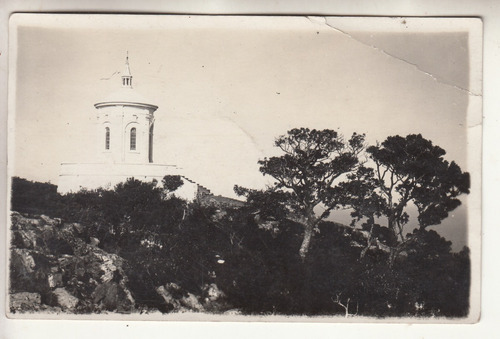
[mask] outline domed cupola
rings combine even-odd
[[[127,55],[124,70],[121,75],[121,85],[119,89],[108,96],[101,102],[94,105],[97,110],[97,117],[98,131],[102,138],[102,142],[100,146],[100,152],[106,162],[121,163],[149,163],[153,162],[153,143],[154,113],[158,108],[158,106],[151,104],[133,88],[132,83],[133,78],[130,69],[128,54]]]

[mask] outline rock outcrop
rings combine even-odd
[[[109,253],[98,247],[101,241],[87,234],[85,226],[77,223],[65,223],[58,219],[42,216],[28,216],[12,211],[10,262],[10,313],[48,312],[55,313],[95,313],[110,312],[125,313],[154,311],[156,306],[145,306],[140,301],[136,305],[127,273],[135,272],[135,268],[117,254]],[[162,312],[223,312],[228,309],[224,295],[215,284],[206,284],[197,296],[174,283],[167,281],[152,292],[157,294]]]
[[[82,225],[73,223],[62,223],[60,219],[53,219],[43,215],[38,217],[28,217],[12,212],[12,227],[10,269],[10,309],[12,313],[41,311],[79,313],[110,311],[127,313],[134,310],[134,300],[127,286],[128,281],[125,272],[126,262],[117,255],[108,253],[97,247],[98,242],[91,238],[88,244],[81,236],[83,229]]]
[[[183,291],[181,287],[174,283],[170,283],[161,286],[156,289],[158,294],[162,297],[170,311],[182,312],[189,311],[202,311],[203,307],[196,297],[193,294]]]
[[[197,296],[189,292],[185,291],[178,285],[174,283],[168,283],[159,287],[155,290],[163,299],[168,309],[174,312],[185,312],[189,311],[200,312],[208,311],[213,312],[222,312],[228,309],[228,307],[225,301],[225,295],[218,288],[216,284],[205,284],[201,296]]]

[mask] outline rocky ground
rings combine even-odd
[[[118,255],[106,252],[98,247],[99,241],[94,238],[84,239],[84,226],[77,223],[64,223],[57,219],[44,216],[28,216],[13,211],[11,218],[12,222],[10,261],[10,313],[42,312],[59,313],[59,312],[80,314],[110,312],[125,313],[140,312],[136,307],[133,295],[128,287],[127,268],[128,263]],[[210,310],[217,306],[222,294],[214,284],[207,286],[203,297],[185,293],[177,284],[166,282],[164,286],[158,286],[156,291],[163,299],[169,310],[176,311],[201,311]]]

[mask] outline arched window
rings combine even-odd
[[[107,127],[105,129],[105,150],[109,150],[110,148],[110,129],[111,128]]]
[[[136,129],[135,127],[130,130],[130,150],[136,150]]]

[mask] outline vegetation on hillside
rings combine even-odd
[[[175,196],[175,190],[182,182],[169,176],[159,184],[130,179],[109,190],[102,189],[59,195],[54,185],[13,178],[12,190],[13,232],[11,247],[11,294],[34,293],[40,296],[41,304],[74,312],[130,312],[146,310],[224,312],[234,309],[244,314],[334,315],[351,316],[432,316],[463,317],[468,314],[470,279],[469,249],[465,248],[457,253],[452,252],[450,243],[427,226],[439,224],[460,203],[459,196],[469,192],[469,176],[454,163],[444,160],[445,151],[419,135],[390,137],[381,144],[365,148],[363,135],[355,134],[347,141],[336,131],[320,130],[293,129],[275,141],[284,154],[260,161],[262,173],[277,179],[275,184],[261,191],[235,187],[235,191],[247,199],[243,207],[183,201]],[[352,210],[353,223],[346,226],[333,221],[338,207]],[[102,268],[109,261],[116,262],[111,279]],[[63,308],[58,300],[74,300],[73,308]],[[407,210],[412,204],[418,212],[412,221]],[[415,226],[412,232],[404,235],[403,228],[406,224]],[[60,258],[75,264],[63,266]],[[58,283],[54,283],[54,274],[60,274]],[[85,268],[84,259],[95,271]],[[51,224],[50,232],[43,228]],[[74,265],[84,265],[80,271]]]

